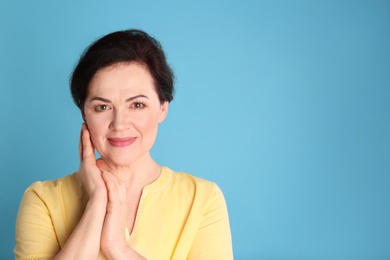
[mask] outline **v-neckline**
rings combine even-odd
[[[159,177],[156,180],[149,184],[144,187],[141,192],[141,196],[138,205],[136,214],[133,225],[132,232],[130,232],[126,224],[125,230],[125,234],[126,242],[129,243],[132,235],[137,229],[137,224],[142,210],[142,206],[144,202],[149,194],[158,192],[164,189],[170,182],[171,181],[173,172],[168,168],[162,165],[161,170]]]

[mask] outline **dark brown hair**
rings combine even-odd
[[[76,105],[82,110],[87,95],[90,82],[98,70],[111,65],[124,62],[135,62],[146,66],[151,75],[154,80],[156,91],[162,104],[165,101],[171,102],[173,98],[174,88],[173,84],[174,78],[172,70],[167,63],[165,55],[160,43],[145,32],[140,30],[131,29],[131,30],[118,31],[109,34],[92,43],[84,52],[81,57],[70,78],[70,86],[72,97]]]

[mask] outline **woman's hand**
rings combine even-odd
[[[101,240],[101,247],[105,255],[109,258],[114,258],[113,254],[118,253],[124,249],[128,247],[126,242],[125,233],[126,224],[127,208],[126,190],[125,183],[121,180],[116,175],[109,172],[102,168],[102,176],[106,186],[107,190],[108,197],[107,208],[105,219],[103,226]]]
[[[94,148],[92,143],[90,137],[89,131],[85,123],[83,123],[80,136],[79,150],[80,160],[80,168],[78,173],[82,181],[85,186],[90,197],[90,199],[96,196],[100,198],[104,198],[107,199],[107,192],[105,183],[101,175],[101,171],[98,165],[102,166],[105,162],[101,159],[96,160],[94,152]]]
[[[77,174],[83,183],[89,195],[89,200],[86,206],[83,214],[79,222],[61,250],[54,259],[97,259],[100,251],[100,241],[103,224],[105,219],[107,202],[107,190],[98,165],[104,165],[104,161],[100,159],[97,162],[94,153],[94,148],[90,139],[90,135],[87,127],[84,123],[81,130],[79,147],[80,163],[80,168]]]
[[[96,160],[94,149],[87,126],[84,123],[82,126],[79,149],[80,159],[80,165],[79,174],[90,196],[90,202],[92,198],[103,199],[106,204],[106,210],[103,225],[101,231],[101,236],[99,236],[101,249],[108,259],[115,259],[124,257],[134,259],[145,259],[126,244],[125,230],[126,228],[127,204],[126,187],[124,182],[116,175],[108,171],[108,168],[103,159]]]
[[[127,245],[125,234],[128,204],[127,201],[127,196],[125,183],[117,176],[101,168],[103,178],[105,182],[108,194],[107,210],[102,230],[101,241],[101,248],[103,252],[108,259],[145,259],[135,251]]]

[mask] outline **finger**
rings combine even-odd
[[[118,194],[116,187],[110,175],[110,174],[103,170],[102,171],[102,177],[105,183],[107,191],[108,202],[107,209],[107,213],[111,213],[115,212],[115,207],[118,203],[118,198],[117,194]]]
[[[82,140],[82,137],[83,133],[84,123],[83,123],[80,131],[79,142],[78,147],[79,157],[80,161],[82,161],[83,155]]]
[[[116,207],[126,207],[126,194],[125,187],[122,181],[115,175],[107,171],[102,169],[102,177],[105,182],[107,190],[109,206],[107,207],[112,210]]]
[[[103,158],[100,158],[96,160],[96,164],[101,171],[106,170],[104,171],[109,171],[109,167],[108,166],[104,160]]]
[[[81,157],[82,161],[87,160],[91,158],[95,158],[94,153],[94,148],[91,141],[89,131],[86,125],[87,124],[83,124],[82,129],[82,139],[81,144],[82,142],[82,148]]]

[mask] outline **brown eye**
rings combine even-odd
[[[144,104],[139,102],[135,102],[134,104],[133,102],[133,108],[136,109],[140,109],[144,108],[145,105]]]
[[[109,109],[107,105],[98,105],[95,107],[95,111],[101,112],[102,111],[108,110]]]

